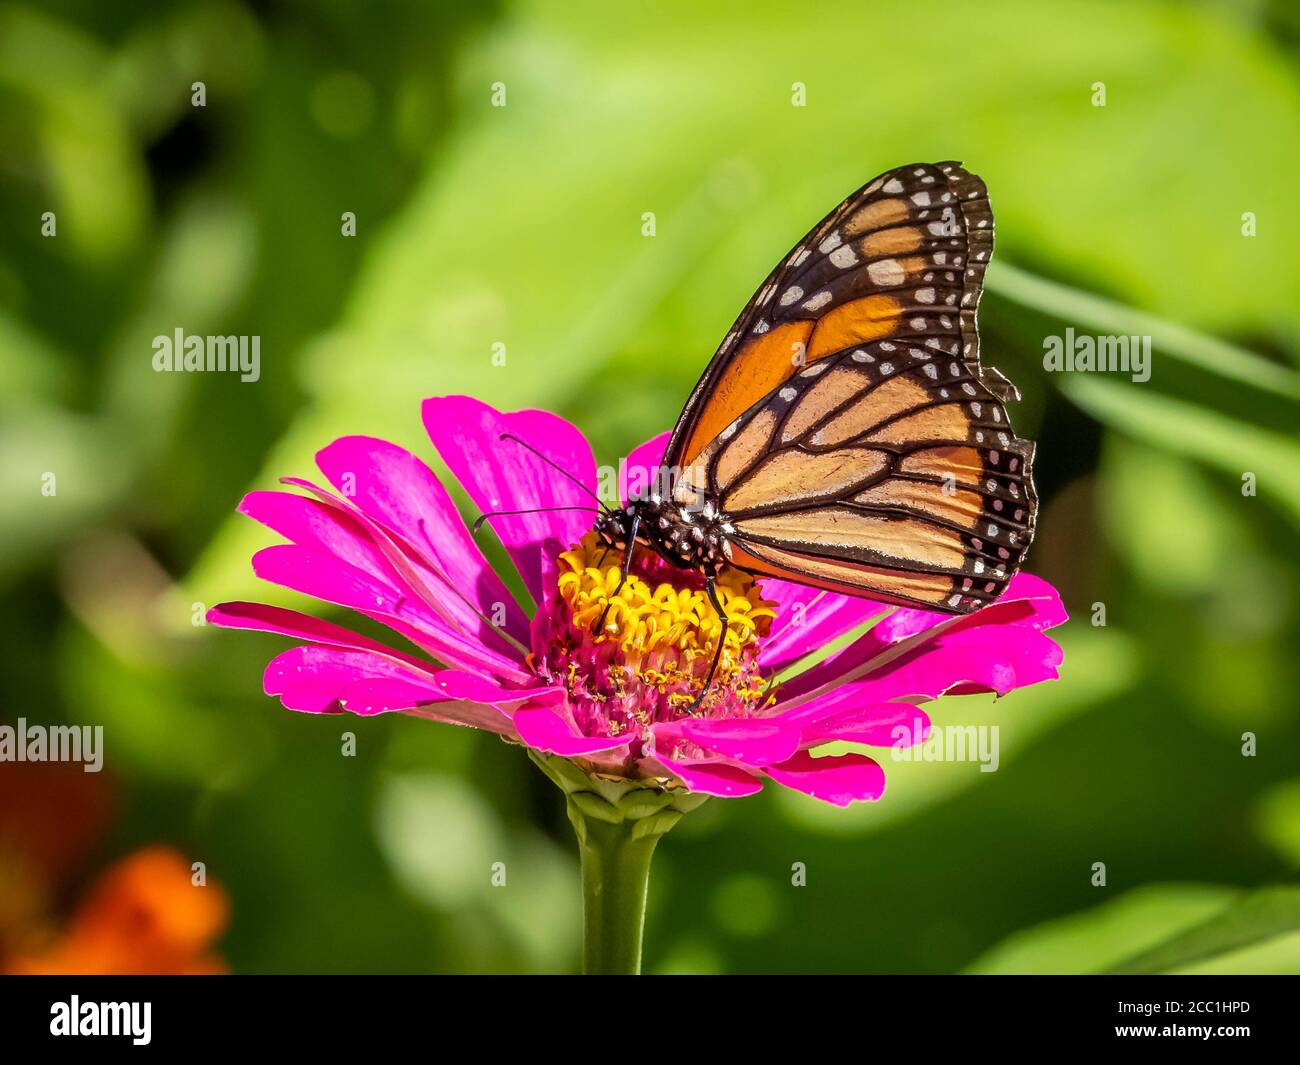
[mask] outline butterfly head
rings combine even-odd
[[[729,530],[715,505],[707,503],[700,507],[687,507],[655,493],[631,500],[623,509],[607,511],[598,518],[595,528],[596,534],[606,546],[624,552],[632,541],[650,549],[665,560],[680,568],[712,572],[726,564],[727,534]]]

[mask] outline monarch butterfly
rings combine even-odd
[[[605,511],[594,526],[606,546],[624,551],[623,580],[630,571],[635,544],[645,546],[676,566],[702,573],[709,599],[724,626],[729,624],[713,582],[723,566],[897,605],[966,614],[997,598],[1017,570],[1033,535],[1037,502],[1031,474],[1034,444],[1013,435],[1003,403],[1020,395],[1002,374],[980,365],[976,312],[993,243],[993,218],[984,181],[952,161],[901,166],[882,174],[845,199],[779,263],[743,310],[691,393],[671,435],[660,476],[625,508]],[[690,709],[692,713],[712,684],[722,646],[720,640],[703,690]]]

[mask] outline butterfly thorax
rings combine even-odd
[[[702,504],[686,506],[656,493],[631,500],[625,508],[603,514],[596,523],[596,532],[608,546],[624,551],[631,539],[655,552],[666,561],[680,568],[701,571],[707,575],[715,573],[727,563],[726,538],[733,530],[723,517],[715,500],[705,499]]]

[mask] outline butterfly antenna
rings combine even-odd
[[[602,510],[608,513],[611,509],[589,486],[585,484],[569,471],[565,469],[539,450],[512,433],[502,433],[498,439],[513,441],[529,451],[596,500]]]
[[[518,509],[493,511],[482,514],[473,522],[471,527],[474,534],[478,533],[485,522],[495,517],[532,514],[559,511],[568,511],[579,510],[599,512],[598,508],[584,505],[565,505],[560,506]]]

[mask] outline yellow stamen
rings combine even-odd
[[[721,639],[723,648],[714,684],[751,700],[759,695],[751,655],[741,654],[767,634],[775,606],[762,598],[753,577],[738,570],[724,569],[716,578],[716,592],[729,621],[725,631],[702,586],[694,588],[685,572],[681,586],[665,580],[653,585],[634,569],[620,587],[621,572],[618,555],[611,554],[607,565],[597,565],[606,548],[592,533],[575,548],[560,555],[559,594],[569,608],[574,629],[590,632],[604,613],[602,631],[593,637],[597,646],[614,642],[622,662],[640,681],[661,691],[684,682],[698,690]],[[676,702],[690,702],[690,696],[678,692],[671,697]],[[738,692],[741,675],[748,683]],[[665,577],[681,571],[665,571]]]

